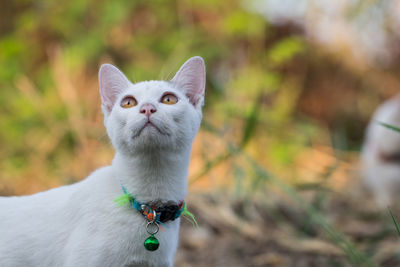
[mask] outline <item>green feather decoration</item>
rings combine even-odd
[[[114,198],[114,202],[116,202],[118,206],[122,206],[134,200],[134,199],[130,194],[126,193],[123,194],[115,199]]]
[[[188,211],[186,203],[185,202],[181,216],[182,216],[186,218],[188,220],[194,225],[197,227],[198,227],[198,224],[196,220],[194,215],[190,212]]]

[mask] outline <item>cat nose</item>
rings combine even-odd
[[[143,104],[140,109],[140,113],[145,114],[148,118],[152,115],[151,114],[156,112],[157,111],[156,107],[152,104],[148,104],[147,102],[147,104]]]

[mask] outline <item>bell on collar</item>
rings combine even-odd
[[[154,237],[154,234],[151,234],[150,237],[147,238],[144,242],[144,246],[147,250],[152,251],[153,251],[157,250],[159,246],[159,242],[158,239]]]

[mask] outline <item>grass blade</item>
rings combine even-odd
[[[243,131],[242,139],[240,143],[240,147],[244,147],[247,144],[251,137],[254,132],[257,125],[257,121],[259,116],[259,111],[261,107],[262,101],[262,95],[260,95],[257,99],[253,105],[252,110],[248,117],[247,116],[246,125]]]
[[[393,130],[400,133],[400,128],[386,123],[380,122],[378,120],[378,124],[380,124],[380,125],[392,130]]]
[[[397,232],[400,237],[400,229],[399,225],[392,212],[389,206],[388,209],[391,216],[397,231]]]

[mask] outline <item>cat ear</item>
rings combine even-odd
[[[184,63],[171,81],[177,88],[179,90],[183,91],[193,105],[197,108],[201,108],[204,102],[205,80],[206,74],[204,61],[201,57],[197,56],[191,58]]]
[[[99,75],[99,83],[101,99],[102,99],[103,112],[107,112],[107,114],[111,111],[119,94],[129,87],[130,81],[126,77],[119,69],[114,66],[110,64],[104,64],[100,66]]]

